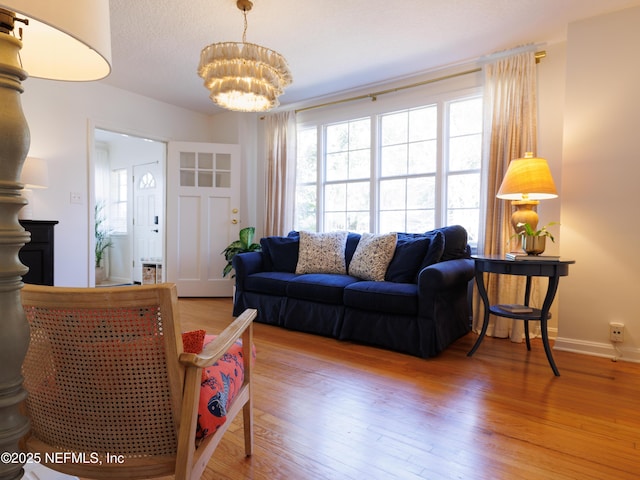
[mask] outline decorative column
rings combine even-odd
[[[22,463],[6,461],[18,459],[7,457],[6,453],[19,453],[18,442],[29,431],[29,420],[20,413],[20,405],[27,395],[22,385],[21,367],[29,345],[29,327],[22,308],[20,290],[23,286],[22,277],[28,270],[19,260],[18,253],[22,246],[29,241],[31,235],[23,229],[18,220],[18,212],[27,202],[21,195],[23,185],[19,183],[23,162],[28,152],[30,141],[29,130],[22,109],[20,96],[23,91],[21,83],[27,76],[25,71],[20,68],[18,57],[22,42],[10,34],[13,29],[14,15],[6,10],[0,8],[0,454],[4,454],[0,463],[0,479],[18,479],[22,477]]]

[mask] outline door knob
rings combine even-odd
[[[232,219],[231,223],[235,225],[236,224],[238,223],[238,220],[236,219]]]

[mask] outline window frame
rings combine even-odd
[[[483,151],[480,152],[481,160],[480,168],[469,171],[456,171],[452,174],[449,168],[449,109],[451,104],[463,100],[483,97],[481,85],[476,82],[474,86],[456,89],[437,88],[435,93],[427,94],[423,90],[404,94],[398,98],[357,105],[343,105],[310,114],[298,114],[297,131],[315,129],[316,143],[316,171],[315,180],[311,179],[305,183],[296,183],[296,190],[300,187],[311,187],[315,185],[316,206],[315,219],[315,231],[325,231],[324,217],[325,205],[324,191],[327,184],[325,173],[325,164],[326,126],[368,117],[371,125],[371,136],[370,149],[371,155],[369,183],[370,197],[369,214],[370,218],[368,231],[378,232],[380,227],[380,216],[379,202],[381,174],[381,156],[380,127],[383,115],[435,105],[437,109],[436,156],[437,165],[434,174],[435,181],[434,228],[446,226],[449,210],[447,201],[448,181],[451,176],[469,173],[477,174],[479,183],[478,226],[481,222],[481,193],[483,189],[484,173]],[[343,179],[333,181],[340,183],[358,181],[362,180]],[[412,178],[411,174],[407,173],[393,178]],[[296,210],[295,219],[295,228],[300,228]],[[480,134],[483,139],[485,134],[481,128]]]

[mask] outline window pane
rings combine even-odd
[[[414,174],[433,173],[436,171],[437,161],[437,146],[436,141],[432,140],[430,141],[418,142],[409,144],[408,174]]]
[[[370,167],[370,160],[369,149],[364,150],[358,150],[350,152],[349,157],[349,168],[348,179],[354,179],[369,178],[371,174]]]
[[[344,211],[346,207],[346,184],[331,184],[326,186],[324,194],[325,198],[325,211]]]
[[[396,113],[383,115],[381,118],[381,139],[380,144],[384,146],[402,143],[406,143],[408,138],[408,112],[406,111]]]
[[[436,228],[435,219],[435,209],[427,209],[425,210],[411,210],[407,211],[406,232],[414,233],[430,231]]]
[[[310,186],[300,186],[296,187],[295,214],[296,219],[294,228],[298,230],[316,231],[317,199],[315,184]]]
[[[349,212],[347,215],[347,220],[346,227],[343,229],[346,230],[360,233],[364,232],[368,232],[371,230],[370,225],[370,216],[368,211],[366,212]]]
[[[457,136],[476,133],[482,130],[482,116],[483,112],[482,105],[482,98],[476,98],[453,102],[450,105],[450,109],[449,114],[450,118],[449,133],[452,136]]]
[[[479,169],[481,164],[481,148],[482,134],[474,134],[451,138],[449,144],[449,171],[459,171],[464,170]]]
[[[217,155],[216,153],[216,170],[220,170],[229,171],[231,170],[231,155],[229,154],[218,153]]]
[[[347,192],[346,199],[347,209],[349,212],[358,211],[364,211],[368,213],[370,202],[370,193],[369,182],[359,182],[357,183],[352,183],[347,185]]]
[[[397,180],[386,180],[380,182],[380,211],[389,210],[405,209],[406,189],[406,179],[399,179]]]
[[[463,208],[479,208],[480,188],[480,174],[467,174],[465,175],[450,175],[448,182],[448,209]]]
[[[411,142],[435,139],[437,136],[437,107],[435,106],[426,107],[412,110],[409,113],[409,141]]]
[[[323,231],[347,230],[347,226],[346,216],[344,212],[326,212],[325,215],[324,227]]]
[[[348,153],[344,152],[340,153],[326,154],[326,171],[325,173],[327,181],[344,180],[348,179]]]
[[[406,226],[406,213],[403,209],[399,211],[392,211],[380,212],[380,220],[379,231],[384,233],[389,232],[406,232],[405,224]]]
[[[401,145],[382,147],[381,152],[381,176],[385,177],[402,175],[406,175],[407,171],[407,147],[406,143]]]
[[[411,178],[407,180],[407,209],[431,209],[435,208],[435,177],[420,177],[418,178]]]
[[[198,163],[197,168],[200,170],[213,170],[213,154],[211,153],[198,153]]]
[[[297,184],[315,182],[317,178],[317,128],[298,129],[297,136],[297,157],[296,180]]]
[[[342,123],[340,124],[330,125],[326,127],[326,152],[330,153],[346,151],[348,143],[348,123]]]
[[[368,118],[356,121],[349,122],[349,149],[369,149],[371,140],[370,135],[370,128],[371,120]]]
[[[479,214],[478,209],[462,209],[458,210],[449,210],[447,218],[448,225],[460,225],[464,226],[468,234],[468,243],[473,244],[477,244],[478,240],[479,226]]]

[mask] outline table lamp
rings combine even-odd
[[[517,235],[524,230],[517,224],[528,223],[534,231],[538,223],[538,215],[535,209],[540,200],[555,198],[558,196],[551,172],[545,159],[534,157],[532,152],[526,152],[524,158],[513,159],[509,165],[507,171],[497,194],[497,198],[510,200],[515,209],[512,214],[511,223]]]
[[[31,220],[34,218],[32,205],[33,201],[33,189],[43,189],[48,188],[48,163],[43,159],[32,157],[27,157],[23,166],[20,180],[24,185],[22,196],[27,200],[27,204],[19,211],[19,219],[24,220]]]
[[[21,303],[22,276],[28,269],[20,263],[18,252],[31,237],[18,222],[18,213],[27,202],[22,195],[21,170],[30,145],[30,134],[21,104],[22,82],[29,75],[40,78],[77,81],[96,80],[109,75],[111,54],[109,11],[109,0],[0,0],[0,313],[0,399],[0,452],[19,452],[18,441],[29,431],[29,421],[21,412],[21,405],[26,396],[22,383],[21,368],[29,343],[29,329]],[[22,463],[0,462],[0,480],[21,478]]]

